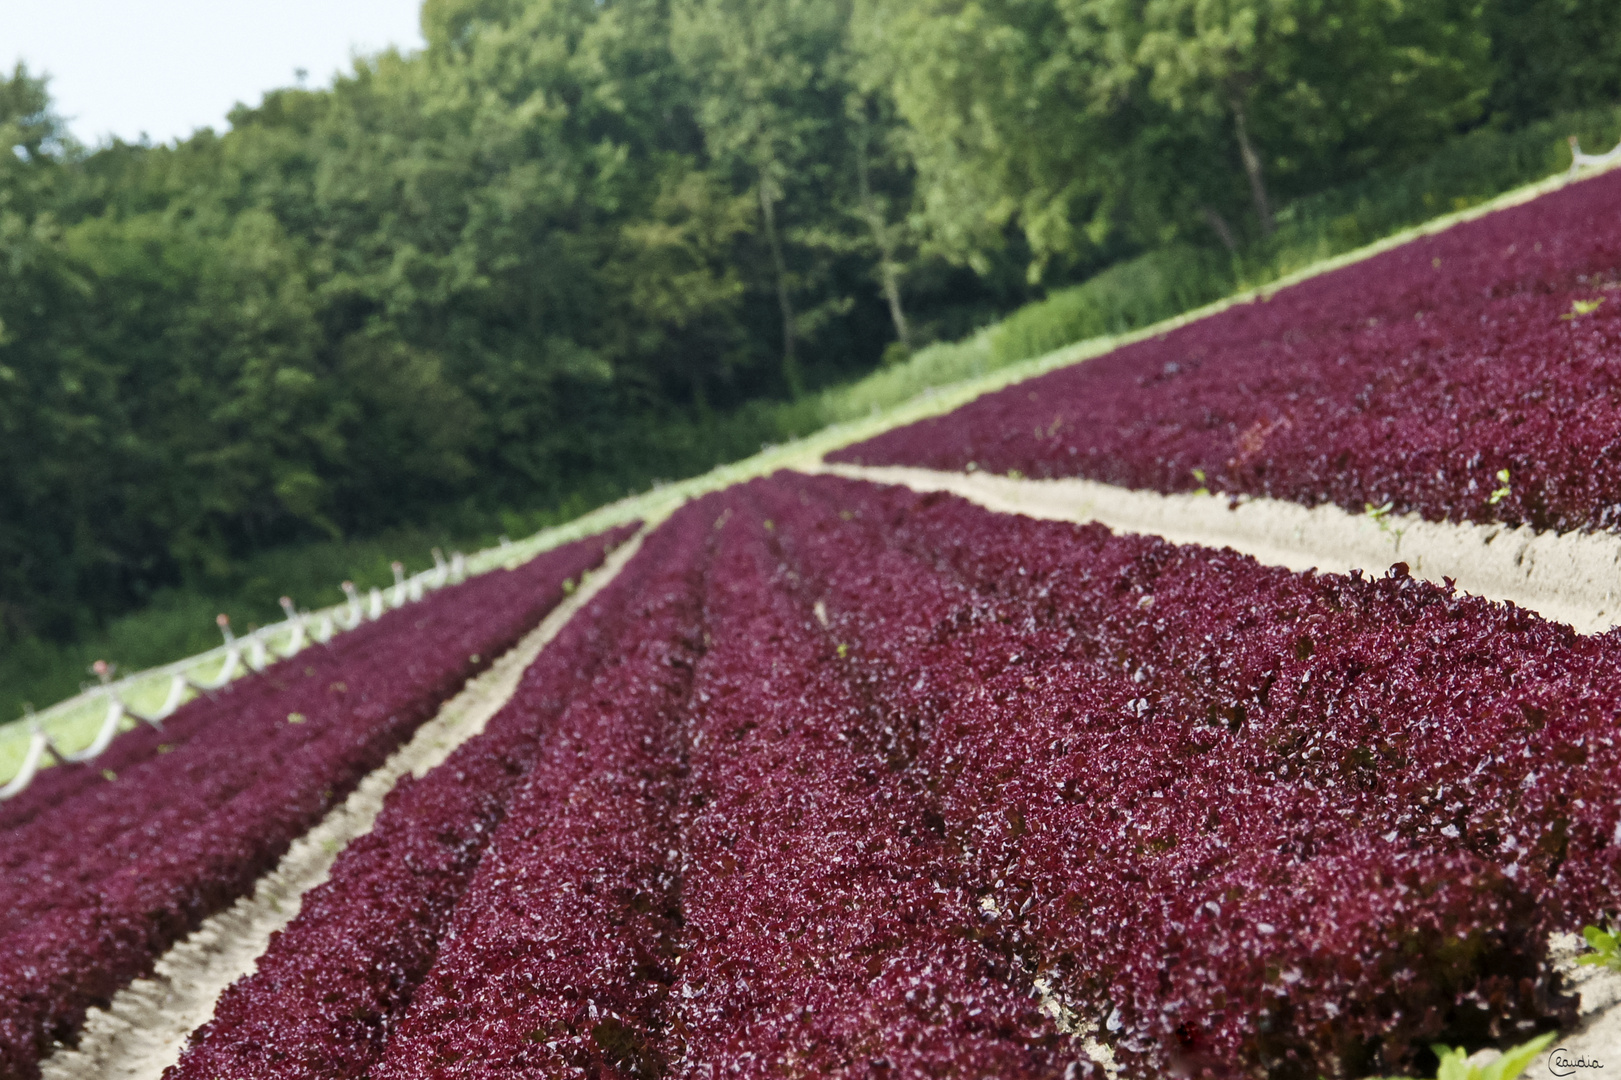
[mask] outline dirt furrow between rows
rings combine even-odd
[[[1512,603],[1587,634],[1604,632],[1621,622],[1621,537],[1611,533],[1540,533],[1528,528],[1426,521],[1413,515],[1353,514],[1331,504],[1312,507],[1276,500],[1134,490],[1082,479],[1028,480],[982,473],[960,473],[901,466],[860,466],[825,464],[821,470],[838,476],[904,486],[919,492],[946,491],[991,510],[1076,523],[1099,522],[1114,531],[1159,536],[1171,542],[1232,549],[1271,566],[1345,574],[1354,569],[1378,575],[1397,562],[1405,562],[1412,576],[1441,585],[1448,579],[1469,594]]]
[[[640,536],[621,545],[530,633],[469,684],[320,823],[292,846],[275,869],[258,882],[253,893],[211,918],[159,960],[152,977],[136,981],[117,994],[107,1008],[91,1012],[76,1048],[61,1048],[40,1066],[45,1080],[156,1080],[177,1060],[191,1032],[211,1017],[219,996],[240,977],[252,973],[272,934],[286,927],[298,913],[303,895],[325,881],[336,858],[350,843],[369,832],[390,791],[408,773],[419,778],[444,761],[458,747],[481,732],[492,716],[512,697],[525,670],[572,617],[614,578],[640,547]]]

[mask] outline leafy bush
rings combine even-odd
[[[1571,162],[1566,137],[1575,133],[1587,151],[1607,150],[1621,138],[1621,109],[1611,108],[1565,113],[1510,131],[1486,127],[1448,142],[1427,160],[1399,171],[1372,174],[1361,180],[1300,199],[1282,208],[1277,215],[1278,230],[1269,243],[1246,256],[1243,276],[1253,283],[1268,281],[1328,257],[1346,252],[1444,214],[1464,210],[1511,190],[1566,170]]]
[[[1120,263],[1080,284],[1054,293],[1046,299],[1020,309],[995,328],[990,338],[994,366],[1001,366],[1044,354],[1080,340],[1134,330],[1176,315],[1221,297],[1233,288],[1230,261],[1210,251],[1175,244]]]

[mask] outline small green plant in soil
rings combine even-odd
[[[1585,927],[1581,933],[1592,951],[1577,958],[1577,964],[1585,966],[1601,966],[1621,971],[1621,932],[1602,929],[1596,926],[1590,925]]]
[[[1463,1047],[1449,1048],[1443,1045],[1436,1045],[1431,1048],[1440,1060],[1434,1080],[1516,1080],[1543,1053],[1556,1037],[1556,1033],[1549,1032],[1508,1050],[1488,1061],[1471,1061],[1468,1053]]]

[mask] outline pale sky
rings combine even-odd
[[[93,145],[113,133],[131,142],[146,134],[157,143],[185,137],[200,127],[227,128],[226,115],[237,102],[257,105],[266,90],[296,84],[295,69],[306,69],[310,87],[327,85],[336,71],[350,69],[353,53],[372,54],[392,45],[406,52],[422,47],[417,0],[0,0],[0,59],[8,76],[15,61],[22,60],[33,74],[48,73],[54,106],[80,141]]]

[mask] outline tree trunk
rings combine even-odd
[[[1261,159],[1249,136],[1246,112],[1241,95],[1234,93],[1230,98],[1230,105],[1233,112],[1236,135],[1243,163],[1249,182],[1262,237],[1268,238],[1276,231],[1265,184]]]
[[[1232,256],[1236,256],[1238,249],[1237,239],[1231,228],[1225,220],[1214,208],[1207,206],[1201,206],[1199,211]]]
[[[788,287],[786,263],[776,225],[774,211],[774,197],[771,190],[772,183],[762,167],[759,182],[759,199],[776,276],[777,292],[782,321],[783,343],[782,373],[791,394],[796,398],[802,395],[804,387],[795,349],[794,313]]]
[[[897,335],[897,339],[907,350],[911,348],[910,332],[903,308],[899,280],[899,271],[887,225],[879,211],[871,193],[866,141],[866,127],[862,124],[857,142],[856,162],[862,211],[880,252],[879,270],[883,290]]]

